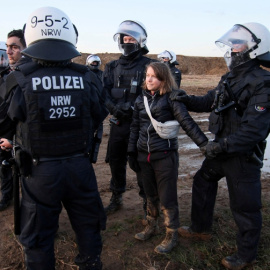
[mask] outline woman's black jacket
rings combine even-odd
[[[199,146],[205,143],[208,139],[200,129],[188,112],[185,105],[183,103],[176,101],[171,101],[169,98],[169,92],[161,96],[158,91],[153,95],[148,91],[143,91],[142,95],[137,97],[134,107],[133,118],[131,126],[128,149],[128,153],[136,153],[141,152],[150,153],[177,150],[178,148],[178,138],[168,139],[162,139],[156,132],[146,111],[143,100],[143,95],[147,96],[148,101],[152,116],[158,121],[163,123],[167,121],[176,119],[180,124],[190,138]]]

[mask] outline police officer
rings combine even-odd
[[[111,120],[111,127],[106,159],[109,163],[112,175],[110,183],[110,188],[112,192],[112,196],[110,200],[110,204],[105,208],[107,214],[117,211],[122,206],[122,194],[126,188],[126,175],[127,153],[127,149],[130,131],[130,125],[132,120],[133,108],[135,100],[142,92],[141,86],[144,76],[145,66],[153,60],[144,56],[148,53],[148,49],[146,45],[147,41],[147,34],[145,26],[141,22],[130,20],[125,20],[120,24],[118,29],[113,38],[118,44],[119,49],[122,54],[119,59],[106,64],[103,76],[103,85],[108,97],[107,106],[112,116]],[[144,198],[144,211],[146,211],[146,202],[141,180],[140,169],[136,173],[138,182],[140,189],[139,195]]]
[[[86,64],[90,69],[90,70],[96,74],[101,81],[102,81],[102,76],[103,72],[104,71],[100,70],[101,62],[101,60],[99,56],[94,54],[92,54],[88,56],[86,60]]]
[[[92,75],[92,73],[96,76],[98,80],[97,80],[92,77],[92,80],[96,81],[97,84],[102,84],[102,81],[103,71],[99,69],[101,65],[101,60],[98,55],[97,55],[92,54],[87,57],[86,62],[86,66],[92,71],[88,74]],[[93,142],[90,160],[92,163],[96,163],[99,151],[100,145],[102,141],[103,131],[103,123],[101,123],[98,128],[95,132]],[[102,85],[99,86],[98,89],[102,90]],[[101,92],[100,95],[103,95],[103,92]],[[106,94],[104,97],[105,98]]]
[[[66,14],[60,10],[52,7],[45,7],[36,10],[30,15],[25,27],[25,37],[28,48],[21,52],[34,60],[21,66],[7,76],[7,85],[14,86],[6,89],[10,99],[8,114],[10,120],[16,123],[16,130],[15,134],[16,146],[15,157],[22,176],[21,225],[20,241],[24,247],[27,269],[51,270],[55,268],[54,247],[54,238],[58,228],[58,219],[63,205],[67,211],[77,239],[79,254],[74,261],[82,269],[103,269],[100,257],[102,245],[100,230],[105,228],[106,217],[97,187],[96,177],[89,159],[94,131],[107,115],[107,110],[98,96],[98,90],[90,79],[88,68],[71,62],[71,59],[80,55],[76,47],[78,32]]]
[[[218,182],[222,177],[226,177],[230,199],[230,206],[238,229],[236,253],[223,259],[222,264],[228,269],[241,269],[255,262],[262,224],[261,207],[261,186],[260,177],[266,139],[269,133],[270,121],[270,73],[259,66],[262,65],[266,67],[270,67],[270,33],[266,27],[258,23],[247,23],[243,24],[237,24],[219,39],[215,43],[225,51],[224,58],[230,71],[222,77],[217,87],[203,96],[189,96],[175,97],[187,105],[190,110],[198,112],[210,112],[209,123],[209,129],[215,136],[214,141],[210,141],[205,148],[206,157],[201,167],[194,177],[192,197],[191,227],[181,227],[179,231],[181,235],[188,237],[204,237],[210,232],[213,219],[214,206],[217,192]]]
[[[179,65],[178,61],[176,59],[176,54],[172,51],[166,50],[162,52],[157,56],[160,61],[164,63],[168,64],[169,68],[170,68],[171,72],[173,75],[176,83],[178,87],[179,88],[180,88],[181,80],[182,79],[181,75],[181,71],[177,68],[176,69],[176,65]]]
[[[0,73],[0,105],[5,107],[4,97],[6,85],[6,79],[7,75],[19,65],[30,60],[28,57],[22,57],[21,51],[26,47],[24,36],[22,29],[16,29],[18,30],[13,30],[8,33],[6,43],[1,42],[1,48],[5,50],[0,50],[1,54],[1,61],[0,67],[2,70]],[[12,200],[13,196],[13,187],[11,167],[7,166],[2,166],[2,162],[11,158],[11,151],[0,150],[1,182],[1,188],[2,198],[0,202],[0,211],[5,210],[10,204]],[[12,134],[8,130],[8,126],[5,126],[0,133],[0,137],[12,141]],[[5,122],[7,117],[6,110],[1,110],[0,117],[0,122],[3,123]]]

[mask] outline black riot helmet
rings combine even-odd
[[[148,53],[148,49],[146,45],[147,41],[147,32],[145,27],[141,22],[133,20],[124,20],[119,26],[117,31],[113,37],[115,42],[116,41],[117,41],[120,52],[125,56],[127,56],[136,51],[140,50],[144,53],[142,54],[146,54]],[[126,45],[123,41],[123,37],[126,36],[130,36],[134,38],[137,42],[135,43],[126,43]]]
[[[66,61],[71,59],[80,55],[76,48],[78,33],[75,26],[72,23],[68,16],[62,11],[53,7],[42,7],[31,13],[26,24],[24,29],[27,48],[22,51],[23,54],[35,59],[54,62]]]

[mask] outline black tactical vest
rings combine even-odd
[[[86,75],[87,69],[83,66],[72,64],[68,67],[53,67],[48,68],[42,67],[33,62],[20,66],[20,71],[14,71],[12,74],[13,80],[15,78],[23,93],[25,101],[27,118],[25,122],[18,122],[16,133],[16,142],[24,149],[30,152],[33,158],[66,156],[75,154],[86,153],[89,151],[90,140],[92,132],[90,110],[90,102],[89,98],[90,90],[90,77]]]
[[[141,86],[144,78],[144,74],[146,65],[153,61],[152,59],[145,57],[141,57],[132,63],[125,65],[120,64],[118,60],[111,62],[111,70],[114,76],[114,88],[111,89],[111,95],[114,100],[118,103],[122,103],[131,102],[133,105],[138,95],[142,94],[142,90]]]
[[[269,72],[263,69],[255,69],[250,72],[232,79],[228,79],[228,82],[236,100],[237,106],[232,106],[227,109],[219,114],[216,114],[214,109],[211,113],[209,119],[209,131],[216,135],[216,139],[226,137],[231,134],[237,131],[241,124],[241,120],[242,116],[248,105],[256,105],[270,106],[270,93],[263,95],[256,96],[255,91],[262,87],[266,86],[270,87],[270,79]],[[224,96],[224,105],[228,104],[231,100],[227,92]],[[226,92],[225,88],[221,81],[217,88],[223,89]],[[219,103],[219,100],[216,101]]]

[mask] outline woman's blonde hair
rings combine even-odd
[[[159,90],[160,94],[162,95],[168,92],[170,92],[173,90],[171,89],[176,89],[178,88],[175,81],[173,76],[167,64],[160,62],[153,62],[146,66],[146,73],[149,67],[151,67],[154,71],[155,75],[160,82],[161,80],[161,86]],[[146,81],[145,79],[142,86],[143,90],[147,90]]]

